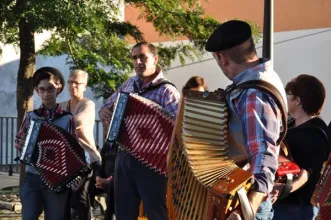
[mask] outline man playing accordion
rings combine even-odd
[[[226,100],[229,106],[229,127],[228,134],[230,150],[230,157],[240,166],[248,162],[250,166],[249,170],[254,176],[254,182],[252,187],[248,194],[248,199],[256,219],[272,219],[272,206],[271,202],[267,197],[272,189],[278,164],[277,159],[279,151],[279,147],[277,143],[282,127],[281,120],[282,114],[273,97],[269,94],[256,88],[250,88],[248,89],[236,89],[226,95]],[[273,70],[269,60],[258,58],[252,37],[251,28],[246,22],[233,20],[224,23],[217,28],[207,41],[206,50],[211,52],[217,63],[222,70],[225,76],[232,81],[235,85],[252,80],[261,80],[272,84],[280,93],[284,102],[286,101],[286,97],[283,85],[279,77]],[[238,208],[230,214],[228,219],[242,219],[241,212]]]
[[[61,73],[57,69],[50,67],[44,67],[39,69],[34,73],[33,80],[33,84],[36,92],[41,99],[42,104],[39,108],[27,113],[24,118],[20,129],[17,135],[16,134],[15,146],[19,151],[23,151],[24,144],[27,138],[29,130],[32,120],[37,119],[43,119],[66,130],[75,138],[75,127],[72,115],[68,111],[63,111],[59,105],[56,102],[57,95],[62,92],[65,85],[64,79]],[[59,193],[53,191],[43,182],[42,178],[34,166],[28,165],[26,167],[26,176],[20,192],[20,197],[22,205],[22,220],[33,220],[38,219],[43,210],[45,215],[45,219],[54,220],[62,220],[70,217],[70,209],[66,208],[69,196],[69,189],[65,189]]]
[[[139,213],[139,205],[142,200],[148,219],[160,219],[164,220],[168,219],[168,214],[166,204],[166,192],[167,184],[166,177],[155,172],[141,163],[123,148],[119,146],[119,151],[116,159],[114,175],[115,191],[115,212],[117,220],[136,220]],[[131,51],[131,55],[136,75],[132,77],[128,80],[108,99],[106,103],[101,109],[99,113],[100,118],[104,126],[108,126],[112,117],[112,111],[117,97],[120,92],[131,93],[138,93],[139,95],[156,103],[172,115],[175,115],[178,107],[179,94],[176,88],[166,80],[161,70],[156,67],[158,60],[157,48],[152,44],[146,42],[142,42],[135,45]]]

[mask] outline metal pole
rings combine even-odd
[[[271,61],[272,66],[273,64],[273,57],[274,59],[273,52],[273,42],[274,22],[274,1],[272,0],[265,0],[264,3],[264,18],[263,37],[263,49],[262,54],[263,58],[269,58]]]

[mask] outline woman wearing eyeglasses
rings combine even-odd
[[[76,69],[72,71],[69,76],[68,87],[71,99],[60,103],[60,106],[64,109],[71,112],[73,114],[75,121],[78,139],[80,144],[88,154],[90,161],[91,166],[94,171],[101,163],[101,157],[96,147],[93,131],[95,120],[95,106],[94,102],[84,97],[84,93],[87,87],[88,75],[86,71]],[[94,185],[92,172],[89,176],[82,180],[78,187],[72,188],[72,206],[77,213],[80,220],[87,220],[91,219],[91,201],[93,198],[89,195],[92,195],[90,184]]]
[[[294,178],[289,190],[291,193],[285,198],[281,200],[277,200],[274,206],[274,220],[310,220],[315,219],[318,211],[316,207],[312,206],[310,202],[313,192],[319,178],[324,161],[326,161],[330,152],[330,144],[329,140],[331,136],[327,126],[323,120],[319,116],[325,100],[325,89],[321,81],[314,76],[306,75],[300,75],[293,79],[287,84],[285,89],[287,93],[288,111],[293,118],[288,122],[288,131],[284,140],[290,151],[293,159],[301,169],[301,171],[298,176]],[[284,190],[284,184],[276,184],[272,193],[275,200]]]

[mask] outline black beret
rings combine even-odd
[[[220,51],[234,47],[244,42],[250,38],[252,34],[249,24],[243,21],[236,20],[232,20],[219,25],[217,28],[209,38],[207,41],[205,48],[207,51],[212,52]]]
[[[61,91],[59,92],[60,94],[65,86],[65,82],[64,78],[62,74],[58,69],[51,67],[43,67],[36,70],[36,71],[33,76],[33,86],[35,87],[39,85],[35,85],[36,81],[35,83],[37,77],[40,73],[47,72],[52,74],[57,78],[59,79],[62,86]]]

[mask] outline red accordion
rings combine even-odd
[[[166,175],[167,170],[166,165],[166,159],[174,125],[174,117],[157,104],[145,98],[134,94],[120,93],[117,98],[107,137],[108,142],[116,143],[120,146],[125,148],[130,154],[151,169],[161,174]]]
[[[37,170],[45,184],[52,190],[58,192],[62,191],[65,187],[69,187],[80,179],[80,176],[84,175],[91,170],[87,165],[85,160],[84,151],[77,141],[72,135],[62,128],[41,120],[32,120],[30,126],[20,159],[24,163],[34,166]]]
[[[325,220],[330,219],[331,213],[331,153],[327,161],[328,162],[325,162],[323,170],[320,178],[316,186],[311,199],[311,203],[315,206],[319,207],[319,213],[317,219]]]
[[[282,155],[279,155],[278,161],[279,165],[277,170],[276,173],[277,181],[280,182],[284,181],[284,177],[285,179],[289,174],[294,176],[299,174],[301,170],[297,164],[288,158]]]

